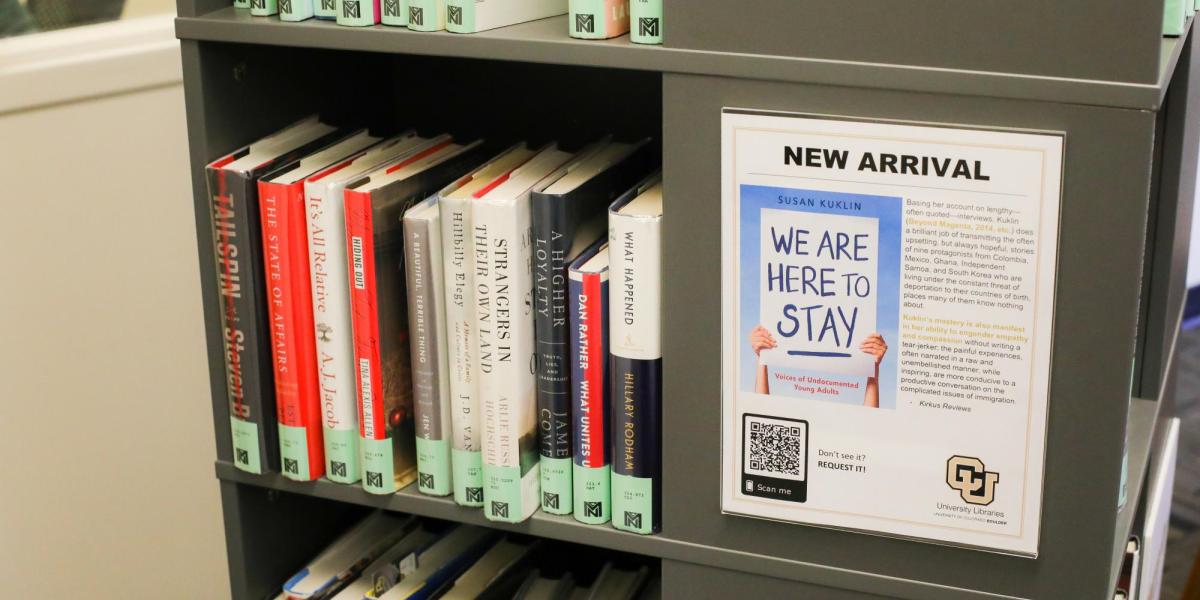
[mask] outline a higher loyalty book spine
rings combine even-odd
[[[382,8],[381,21],[384,25],[403,27],[407,26],[409,22],[409,0],[383,0],[381,7]]]
[[[447,323],[449,383],[451,394],[452,456],[453,484],[455,502],[461,505],[478,507],[483,505],[482,435],[481,413],[477,385],[477,362],[478,340],[475,324],[475,269],[470,198],[443,198],[439,199],[442,234],[446,298],[445,302]]]
[[[337,0],[337,13],[336,20],[339,25],[361,27],[371,26],[381,22],[381,11],[380,0]]]
[[[589,524],[603,524],[611,518],[611,501],[609,456],[611,451],[608,432],[610,405],[608,366],[608,271],[582,273],[572,270],[570,274],[570,317],[572,368],[572,396],[574,408],[574,456],[573,467],[574,515],[578,521]]]
[[[630,40],[635,43],[646,44],[663,44],[663,0],[630,0]]]
[[[610,331],[612,414],[611,431],[612,453],[612,521],[615,528],[645,534],[659,530],[661,510],[660,424],[661,408],[661,218],[609,213],[610,278],[618,292],[610,300]]]
[[[263,249],[266,260],[266,277],[280,449],[284,477],[307,482],[319,478],[325,471],[320,429],[320,411],[316,372],[315,340],[313,335],[311,291],[308,267],[307,237],[304,213],[303,182],[288,185],[259,181],[259,190]]]
[[[535,381],[531,368],[533,361],[533,319],[527,300],[532,288],[530,267],[531,253],[529,238],[530,220],[528,196],[504,204],[478,200],[473,204],[479,343],[479,393],[484,412],[484,474],[485,515],[489,520],[517,522],[528,518],[539,506],[539,478],[535,405]]]
[[[207,169],[212,215],[215,263],[231,427],[233,459],[236,468],[257,474],[278,469],[278,464],[273,386],[271,380],[269,333],[266,324],[267,309],[264,296],[262,253],[258,218],[257,189],[253,179],[221,169],[222,162]]]
[[[405,255],[414,401],[418,479],[418,489],[423,493],[440,496],[452,493],[451,474],[449,395],[445,356],[446,335],[442,288],[440,222],[435,209],[429,219],[408,217],[404,218]]]

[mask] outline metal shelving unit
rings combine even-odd
[[[806,0],[747,0],[745,20],[721,29],[713,19],[728,3],[702,0],[667,7],[667,45],[636,46],[624,38],[600,42],[572,40],[563,16],[466,36],[380,28],[352,29],[316,21],[292,24],[250,17],[216,0],[178,0],[195,205],[221,490],[234,598],[263,598],[365,507],[383,508],[658,557],[666,598],[748,596],[833,598],[1111,598],[1159,422],[1171,411],[1172,359],[1180,311],[1200,136],[1199,51],[1188,36],[1166,39],[1157,36],[1161,5],[1153,0],[1055,3],[1049,12],[1040,0],[1019,0],[1001,10],[945,0],[881,20],[857,7]],[[539,513],[523,524],[486,523],[481,513],[409,490],[384,498],[325,481],[298,484],[276,475],[253,476],[232,468],[203,164],[296,118],[317,111],[344,122],[381,128],[415,125],[414,112],[443,128],[463,124],[467,132],[516,131],[546,121],[547,135],[567,131],[586,139],[600,125],[661,138],[666,192],[664,314],[663,532],[643,537]],[[710,266],[720,263],[719,114],[724,105],[872,118],[1067,132],[1040,555],[1034,560],[909,541],[722,515],[719,502],[720,358],[720,283]],[[507,92],[476,98],[432,99],[429,91],[458,79]],[[1116,510],[1122,455],[1128,434],[1129,500]],[[980,44],[951,57],[943,51],[966,36]],[[858,45],[839,42],[830,35],[854,24]],[[933,20],[953,34],[926,40]],[[311,525],[303,532],[289,525],[298,517]],[[507,116],[498,125],[479,113]],[[792,26],[810,35],[788,38]],[[1030,44],[1046,58],[1032,61]]]

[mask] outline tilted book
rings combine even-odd
[[[582,150],[565,175],[541,191],[535,190],[531,196],[532,221],[537,393],[542,510],[555,514],[570,514],[572,510],[572,429],[570,376],[571,372],[568,336],[567,266],[583,251],[606,235],[605,221],[607,205],[645,175],[651,167],[652,154],[649,139],[633,143],[614,143],[605,139]]]
[[[363,569],[358,578],[348,584],[337,593],[332,600],[362,600],[370,594],[382,593],[399,581],[410,571],[413,559],[444,536],[446,528],[426,522],[416,526],[394,545],[385,551]]]
[[[528,518],[539,506],[539,480],[536,417],[535,379],[532,369],[534,353],[530,227],[530,192],[560,177],[572,155],[552,145],[543,149],[532,159],[476,193],[477,200],[472,204],[475,253],[479,351],[479,393],[484,413],[483,447],[485,516],[491,520],[517,522]]]
[[[313,0],[314,10],[314,16],[319,19],[334,20],[337,18],[338,12],[337,0]]]
[[[380,600],[427,600],[435,598],[488,550],[500,537],[500,533],[486,528],[462,525],[453,528],[440,539],[422,552],[411,563],[414,568],[382,593],[373,595]]]
[[[262,175],[327,143],[339,135],[336,129],[311,117],[215,161],[206,167],[213,231],[215,268],[225,363],[225,380],[228,399],[234,466],[255,474],[279,469],[273,371],[264,269],[257,181]]]
[[[407,25],[410,30],[427,32],[444,30],[446,22],[446,0],[410,0],[408,9],[409,15]]]
[[[381,7],[380,0],[337,0],[337,10],[336,21],[338,25],[361,27],[372,26],[381,22]]]
[[[567,0],[447,0],[446,30],[456,33],[472,33],[539,19],[560,15],[567,13]]]
[[[617,37],[630,31],[629,0],[569,0],[569,13],[568,24],[570,36],[583,39],[604,39]]]
[[[452,459],[452,481],[456,503],[466,506],[483,506],[482,435],[481,410],[478,394],[478,342],[476,323],[474,248],[470,203],[474,201],[474,193],[534,156],[534,151],[519,144],[439,192],[440,218],[442,229],[444,283],[446,292],[447,353],[451,399]]]
[[[279,17],[281,21],[298,22],[314,17],[314,3],[320,0],[278,0]]]
[[[612,522],[615,528],[643,534],[659,531],[661,515],[661,286],[662,186],[657,173],[612,204],[609,213],[609,254],[610,278],[621,293],[610,299],[609,340],[612,405],[611,436],[613,451],[611,461]]]
[[[630,40],[635,43],[648,44],[663,44],[663,0],[630,0]]]
[[[267,291],[282,472],[286,478],[307,481],[319,478],[325,471],[321,426],[321,402],[318,384],[308,240],[305,213],[304,179],[319,169],[365,148],[379,140],[362,131],[322,150],[281,167],[259,181],[260,213]]]
[[[288,598],[299,600],[330,598],[359,576],[363,569],[411,533],[417,524],[414,517],[381,511],[377,511],[369,515],[332,543],[307,565],[282,585]]]
[[[278,14],[278,5],[277,0],[250,0],[250,14],[254,16],[268,16]]]
[[[448,343],[446,325],[440,214],[435,195],[409,209],[404,215],[405,265],[410,331],[410,353],[415,401],[416,441],[419,492],[439,496],[451,495],[451,430],[449,377],[446,353]]]
[[[381,21],[384,25],[404,27],[408,25],[409,9],[409,0],[383,0],[381,7],[382,8]]]
[[[357,403],[345,230],[344,191],[346,185],[382,164],[416,152],[433,142],[410,131],[388,139],[316,174],[305,180],[306,215],[310,262],[310,284],[313,303],[315,347],[318,369],[318,385],[320,391],[326,478],[337,483],[356,483],[362,478],[359,456]]]
[[[578,521],[589,524],[603,524],[611,518],[609,414],[611,410],[610,393],[608,339],[608,252],[606,239],[596,243],[576,259],[569,267],[569,309],[571,365],[571,396],[573,407],[573,480],[574,516]]]
[[[415,203],[425,198],[482,159],[482,141],[463,146],[452,142],[448,136],[440,136],[434,145],[378,170],[346,187],[345,204],[355,365],[357,378],[361,461],[363,469],[363,486],[369,493],[390,494],[416,479],[414,404],[409,360],[407,312],[403,265],[403,213]]]

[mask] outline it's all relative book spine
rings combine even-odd
[[[608,268],[583,272],[580,267],[600,254],[607,254],[607,241],[602,240],[579,257],[570,268],[569,295],[572,403],[574,411],[573,428],[574,437],[573,474],[574,517],[585,524],[604,524],[611,518],[610,459],[611,447],[608,428],[610,409],[610,395],[608,337]]]

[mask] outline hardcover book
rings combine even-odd
[[[304,179],[319,169],[365,148],[379,140],[362,131],[320,151],[286,165],[259,181],[260,212],[264,255],[266,259],[266,284],[274,366],[274,378],[282,471],[286,478],[304,481],[318,479],[325,471],[321,429],[321,403],[318,382],[305,211]]]
[[[500,533],[486,528],[461,525],[455,527],[440,539],[411,560],[411,570],[380,594],[380,586],[376,586],[376,593],[372,595],[380,600],[424,600],[436,598],[443,589],[449,586],[499,539]]]
[[[456,33],[472,33],[539,19],[560,15],[567,13],[567,0],[447,0],[446,30]]]
[[[423,148],[432,142],[410,131],[384,141],[306,179],[307,219],[314,327],[327,479],[340,483],[356,483],[362,478],[359,457],[357,401],[345,232],[344,190],[347,184],[386,162],[399,159]]]
[[[225,361],[225,381],[228,400],[234,466],[249,472],[278,471],[279,467],[273,371],[263,256],[257,180],[265,173],[327,144],[340,135],[336,129],[311,117],[215,161],[206,167],[213,231],[215,268]]]
[[[316,600],[329,598],[357,578],[364,568],[406,536],[416,527],[416,521],[413,517],[378,511],[365,518],[336,540],[300,571],[282,585],[288,598],[299,600]]]
[[[337,0],[312,0],[314,8],[314,16],[319,19],[335,20],[338,14]]]
[[[611,414],[608,341],[608,250],[606,239],[595,243],[572,263],[569,270],[569,298],[571,369],[571,396],[574,414],[573,483],[574,515],[578,521],[589,524],[603,524],[611,519],[610,457],[611,447],[608,426]]]
[[[633,144],[615,143],[603,140],[583,150],[567,174],[541,191],[534,191],[531,196],[534,250],[533,255],[537,393],[542,509],[553,514],[570,514],[572,510],[572,432],[570,376],[571,372],[568,338],[567,266],[584,250],[605,236],[605,209],[616,197],[638,181],[651,168],[652,154],[648,139]]]
[[[611,434],[613,452],[611,460],[612,522],[617,529],[646,534],[658,531],[661,517],[661,253],[662,185],[657,173],[614,202],[609,211],[609,255],[610,277],[619,282],[620,295],[609,302],[612,407]]]
[[[569,0],[569,11],[568,24],[570,36],[583,39],[604,39],[617,37],[630,31],[630,0]]]
[[[249,6],[251,15],[256,16],[268,16],[277,14],[279,11],[277,0],[250,0]]]
[[[447,339],[440,214],[436,195],[410,209],[404,216],[405,266],[408,295],[412,374],[415,399],[416,441],[419,491],[430,495],[443,496],[451,494],[451,418],[448,361],[446,357]]]
[[[635,43],[648,44],[663,44],[663,0],[630,0],[630,40]]]
[[[361,27],[372,26],[380,23],[382,17],[380,0],[337,0],[337,10],[336,21],[339,25]]]
[[[314,17],[314,2],[320,0],[278,0],[279,16],[282,21],[296,22],[308,19]]]
[[[530,191],[542,188],[561,176],[572,155],[550,144],[524,164],[475,193],[477,200],[472,204],[476,276],[479,352],[479,391],[484,412],[484,486],[485,516],[491,520],[517,522],[528,518],[539,506],[539,481],[536,416],[535,377],[531,369],[534,359],[530,225]]]
[[[364,474],[363,485],[368,492],[380,494],[392,493],[416,479],[414,410],[408,348],[408,328],[403,266],[403,213],[418,201],[425,198],[474,165],[481,157],[482,141],[463,146],[452,142],[448,136],[441,136],[425,149],[385,166],[347,186],[345,204],[355,365],[357,377],[361,460]]]
[[[363,568],[359,577],[348,584],[337,593],[332,600],[361,600],[389,588],[411,571],[411,564],[415,558],[445,535],[447,528],[434,526],[426,522],[415,526],[400,540],[381,554],[372,562]]]
[[[478,393],[478,341],[476,321],[474,243],[472,234],[471,203],[476,192],[531,158],[535,152],[518,144],[478,169],[454,182],[439,193],[440,222],[442,227],[443,263],[446,295],[447,353],[451,399],[452,459],[452,481],[456,503],[466,506],[483,506],[482,436],[481,408]]]
[[[409,0],[383,0],[381,5],[382,9],[381,21],[384,25],[404,27],[408,25],[409,21]]]
[[[410,30],[427,32],[444,30],[446,23],[446,0],[409,0],[408,10],[409,14],[407,26]]]
[[[528,564],[538,552],[542,542],[536,538],[525,540],[510,537],[501,540],[494,545],[454,582],[452,587],[442,596],[440,600],[482,600],[486,598],[500,598],[511,599],[522,581],[524,566]]]

